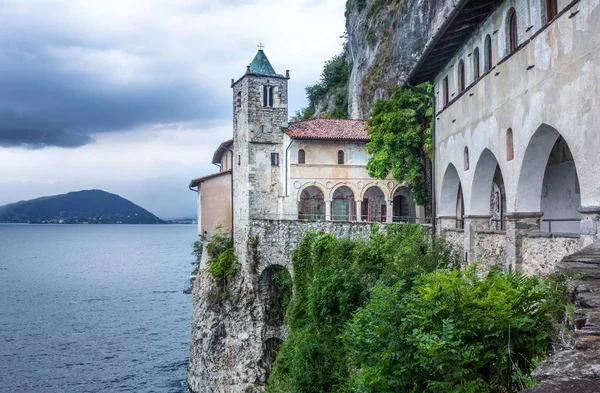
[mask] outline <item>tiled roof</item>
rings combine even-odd
[[[224,171],[205,176],[194,179],[190,182],[189,188],[197,187],[198,186],[203,182],[207,180],[228,174],[231,174],[232,172],[231,170],[228,170]]]
[[[285,133],[292,138],[297,139],[330,140],[369,141],[366,130],[366,121],[360,120],[338,119],[313,119],[291,123]]]

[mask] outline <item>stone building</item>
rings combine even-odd
[[[471,260],[480,259],[529,272],[552,271],[556,262],[598,239],[600,206],[600,53],[600,2],[596,0],[486,0],[457,0],[453,14],[431,39],[409,78],[412,85],[431,80],[435,85],[435,185],[438,228],[449,238],[464,247],[466,257]]]
[[[243,76],[231,84],[233,91],[233,139],[222,143],[214,154],[212,162],[220,168],[220,172],[192,180],[190,187],[198,192],[198,217],[199,235],[209,237],[217,233],[234,232],[237,244],[244,244],[248,234],[249,219],[349,221],[378,222],[420,222],[424,214],[422,207],[415,205],[406,187],[390,177],[386,179],[373,179],[367,174],[366,165],[369,157],[365,147],[368,140],[365,121],[341,119],[313,119],[288,124],[287,83],[289,76],[276,73],[262,50],[259,50]]]

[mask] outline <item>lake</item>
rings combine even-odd
[[[191,297],[183,294],[191,269],[191,245],[197,238],[195,225],[0,225],[0,392],[13,393],[28,392],[140,392],[181,393],[186,391],[186,373],[190,333]]]

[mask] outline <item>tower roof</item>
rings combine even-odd
[[[282,75],[277,74],[262,49],[259,49],[257,53],[251,63],[249,67],[249,72],[253,74],[267,76],[272,76],[281,77]]]

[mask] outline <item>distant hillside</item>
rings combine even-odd
[[[100,190],[85,190],[64,194],[44,197],[0,206],[0,222],[9,223],[60,223],[121,224],[146,224],[163,223],[163,221],[148,211],[120,196]]]

